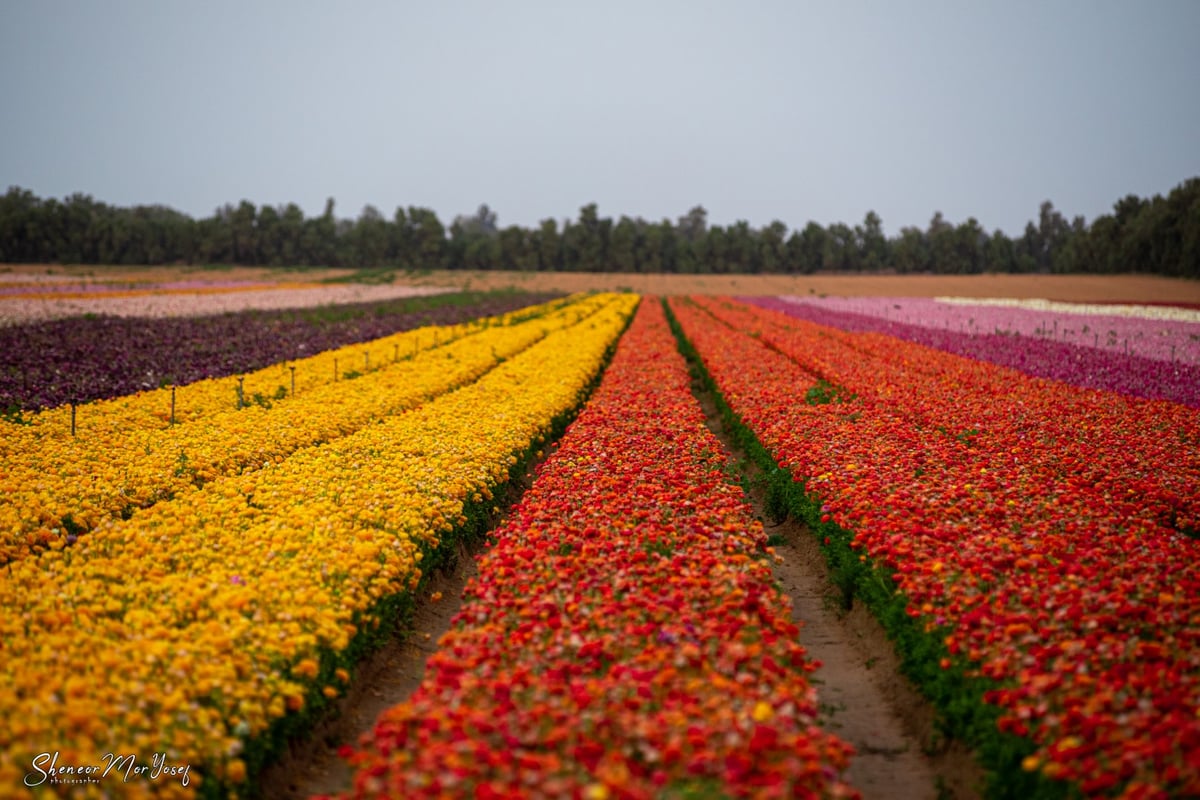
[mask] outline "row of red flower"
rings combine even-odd
[[[671,305],[725,400],[776,459],[825,504],[825,519],[853,532],[854,547],[892,574],[914,616],[955,655],[1001,686],[987,696],[1001,710],[1000,729],[1033,739],[1038,748],[1022,765],[1052,778],[1074,781],[1088,794],[1120,790],[1128,797],[1200,794],[1200,560],[1196,542],[1183,533],[1195,527],[1200,421],[1195,411],[1167,403],[1142,401],[1022,376],[1009,370],[879,337],[850,335],[766,312],[698,299]],[[797,400],[820,388],[824,379],[838,402],[807,404]]]
[[[468,587],[461,611],[428,665],[423,684],[410,700],[384,714],[361,750],[350,757],[358,765],[352,797],[422,796],[639,798],[696,792],[709,796],[804,797],[855,795],[840,779],[851,748],[818,728],[816,696],[805,675],[814,668],[798,643],[788,599],[773,586],[764,534],[737,487],[725,478],[726,460],[690,390],[686,364],[677,352],[660,303],[644,301],[595,394],[479,562],[479,577]]]

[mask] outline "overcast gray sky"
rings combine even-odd
[[[368,202],[389,216],[397,205],[431,206],[445,222],[488,202],[504,225],[577,217],[580,206],[596,201],[601,216],[677,217],[702,203],[712,223],[857,223],[873,208],[891,235],[907,224],[925,227],[936,209],[955,224],[973,215],[984,227],[1018,235],[1047,198],[1067,216],[1097,217],[1125,194],[1162,194],[1200,171],[1200,1],[1021,0],[948,2],[724,2],[631,0],[490,2],[187,2],[172,0],[0,0],[0,190],[15,184],[48,198],[80,191],[112,204],[162,203],[199,217],[227,202],[297,203],[312,216],[333,196],[339,217],[355,217]]]

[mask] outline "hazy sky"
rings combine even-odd
[[[891,235],[907,224],[925,227],[936,209],[955,224],[973,215],[984,227],[1018,234],[1047,198],[1065,215],[1095,218],[1125,194],[1163,194],[1200,170],[1200,0],[1018,0],[765,2],[537,1],[515,2],[229,2],[169,0],[0,0],[0,190],[16,184],[46,198],[83,192],[113,204],[163,203],[198,217],[245,198],[258,205],[296,202],[312,216],[333,196],[338,217],[355,217],[368,202],[390,217],[396,205],[432,207],[444,223],[487,202],[505,225],[577,217],[580,206],[596,201],[601,215],[677,219],[696,203],[708,208],[710,223],[857,223],[873,208]]]

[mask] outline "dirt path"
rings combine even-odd
[[[823,727],[852,744],[857,751],[847,775],[850,782],[862,792],[864,799],[915,800],[942,798],[978,798],[983,775],[968,750],[958,744],[944,745],[935,731],[933,709],[899,671],[899,661],[880,624],[860,605],[847,613],[840,608],[841,591],[828,580],[823,557],[814,539],[802,525],[790,521],[770,531],[784,537],[775,550],[784,560],[775,570],[777,580],[793,602],[793,619],[801,624],[800,640],[811,657],[823,665],[812,677],[819,693]]]
[[[914,800],[937,797],[936,768],[922,752],[921,742],[906,730],[899,712],[895,691],[875,650],[886,643],[855,627],[833,608],[836,601],[821,573],[822,563],[813,561],[803,542],[804,530],[789,533],[786,544],[776,550],[785,560],[776,569],[776,577],[793,602],[793,620],[801,624],[800,640],[810,657],[823,665],[812,677],[819,693],[823,727],[852,744],[857,751],[847,775],[849,782],[861,791],[865,798],[910,798]]]

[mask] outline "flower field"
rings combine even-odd
[[[388,415],[346,436],[306,448],[245,474],[217,477],[195,491],[162,501],[128,519],[107,521],[69,547],[10,562],[0,581],[0,635],[4,656],[0,679],[0,787],[19,787],[32,759],[52,742],[63,764],[96,764],[107,751],[165,752],[170,762],[192,764],[191,784],[134,782],[118,784],[124,792],[213,792],[221,785],[236,788],[265,756],[274,736],[301,713],[336,696],[349,677],[358,643],[419,580],[424,558],[489,507],[488,498],[523,456],[551,433],[555,421],[578,405],[637,302],[630,296],[605,295],[577,300],[575,315],[545,315],[537,341],[465,385],[401,414]],[[507,326],[493,326],[477,336],[509,335]]]
[[[463,540],[487,535],[477,572],[413,695],[383,714],[357,746],[345,748],[354,781],[336,800],[395,797],[853,797],[854,748],[824,726],[818,669],[772,569],[779,559],[741,486],[748,479],[711,430],[692,385],[704,381],[768,490],[763,516],[801,518],[818,540],[846,604],[865,603],[892,637],[906,672],[939,711],[941,732],[968,745],[989,773],[988,797],[1200,797],[1200,317],[1194,309],[887,297],[672,297],[666,300],[608,293],[562,297],[515,295],[416,298],[397,305],[154,320],[81,317],[0,328],[0,342],[38,352],[48,371],[10,362],[0,384],[0,562],[0,797],[255,797],[263,770],[359,681],[362,659],[418,600],[424,580]],[[50,784],[35,766],[46,752],[61,765],[100,765],[106,753],[160,754],[164,776]],[[95,376],[118,372],[124,346],[149,385],[114,379],[85,399],[62,374],[66,364]],[[499,491],[543,455],[525,495],[500,518]],[[132,330],[168,332],[157,355],[118,343]],[[263,288],[247,283],[203,296],[251,296]],[[96,303],[145,301],[134,286]],[[179,299],[193,286],[180,283],[157,295]],[[12,285],[6,304],[40,287]]]
[[[1200,416],[1193,408],[1073,387],[872,333],[849,333],[728,300],[672,301],[672,309],[728,405],[796,484],[803,487],[833,562],[853,576],[856,557],[893,577],[907,616],[946,648],[937,666],[947,674],[958,668],[987,688],[985,701],[998,709],[998,724],[978,744],[1000,753],[1000,731],[1027,738],[1037,745],[1017,762],[993,763],[1006,781],[1023,771],[1077,784],[1088,797],[1121,788],[1127,797],[1193,796],[1200,792],[1200,576],[1195,543],[1200,507]],[[937,694],[938,678],[925,672],[929,690]],[[860,568],[860,580],[879,580]],[[847,542],[853,555],[835,552]]]
[[[762,524],[753,520],[737,485],[729,482],[722,447],[708,429],[660,305],[646,302],[626,334],[599,388],[480,561],[479,576],[412,700],[381,716],[371,740],[355,759],[359,768],[351,797],[854,797],[837,777],[849,754],[846,746],[816,727],[816,699],[787,599],[773,585]]]

